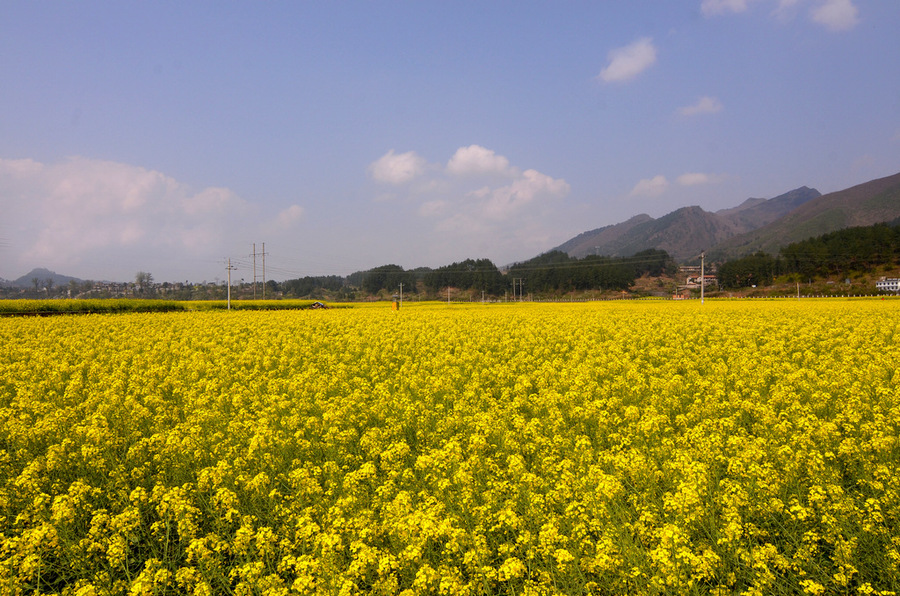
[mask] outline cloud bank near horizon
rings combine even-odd
[[[270,210],[224,187],[194,188],[162,172],[130,164],[72,156],[58,163],[44,163],[31,159],[0,159],[0,192],[9,206],[0,231],[1,247],[6,255],[6,268],[13,278],[37,266],[88,279],[131,279],[137,270],[150,271],[160,281],[196,280],[198,268],[221,276],[220,265],[230,256],[239,255],[245,258],[250,241],[264,239],[287,255],[301,228],[305,237],[315,232],[308,207],[296,204]],[[471,246],[480,255],[492,254],[501,259],[524,250],[540,252],[551,239],[542,225],[546,216],[571,191],[568,183],[532,168],[514,167],[506,157],[477,144],[459,148],[443,162],[430,162],[414,151],[398,152],[391,150],[369,164],[366,174],[374,184],[372,211],[358,214],[362,219],[390,214],[393,219],[406,219],[425,242],[436,247]]]
[[[122,163],[78,157],[72,157],[58,163],[46,164],[30,159],[0,159],[0,194],[9,198],[4,233],[11,236],[8,243],[18,249],[11,260],[17,266],[30,269],[34,262],[49,268],[76,272],[85,269],[93,272],[96,263],[113,263],[125,256],[136,263],[179,262],[189,260],[221,260],[227,255],[230,239],[241,237],[248,230],[266,231],[289,230],[303,219],[303,207],[294,204],[267,219],[259,207],[245,200],[227,188],[211,187],[196,189],[160,172]]]

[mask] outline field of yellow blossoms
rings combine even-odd
[[[890,594],[900,590],[900,300],[773,301],[459,305],[431,304],[288,312],[203,312],[0,318],[0,594],[125,594],[436,594]]]

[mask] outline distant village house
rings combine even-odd
[[[892,278],[882,277],[880,280],[876,281],[876,289],[880,291],[900,293],[900,278]]]

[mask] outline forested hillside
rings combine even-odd
[[[571,257],[562,251],[552,251],[510,267],[507,278],[522,280],[527,291],[545,292],[595,289],[614,290],[626,290],[632,286],[636,278],[645,274],[656,276],[677,271],[677,265],[666,251],[650,249],[625,258],[615,258],[590,255],[580,259]]]
[[[777,257],[762,252],[720,264],[717,276],[720,285],[725,289],[770,284],[777,275],[796,274],[802,279],[849,274],[862,271],[871,271],[879,267],[900,265],[900,219],[889,223],[860,227],[848,228],[790,244],[781,249]]]
[[[900,173],[891,176],[874,180],[843,190],[827,194],[806,202],[785,216],[751,232],[731,238],[710,249],[707,256],[714,259],[731,259],[760,251],[775,255],[783,246],[851,227],[869,226],[883,222],[892,221],[900,217]]]

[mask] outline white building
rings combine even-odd
[[[715,275],[703,274],[703,284],[706,286],[717,286],[718,284],[717,276]],[[694,276],[689,275],[686,280],[686,286],[700,287],[701,283],[701,277],[699,274]]]
[[[880,291],[891,292],[900,292],[900,278],[890,278],[882,277],[880,280],[876,281],[876,289]]]

